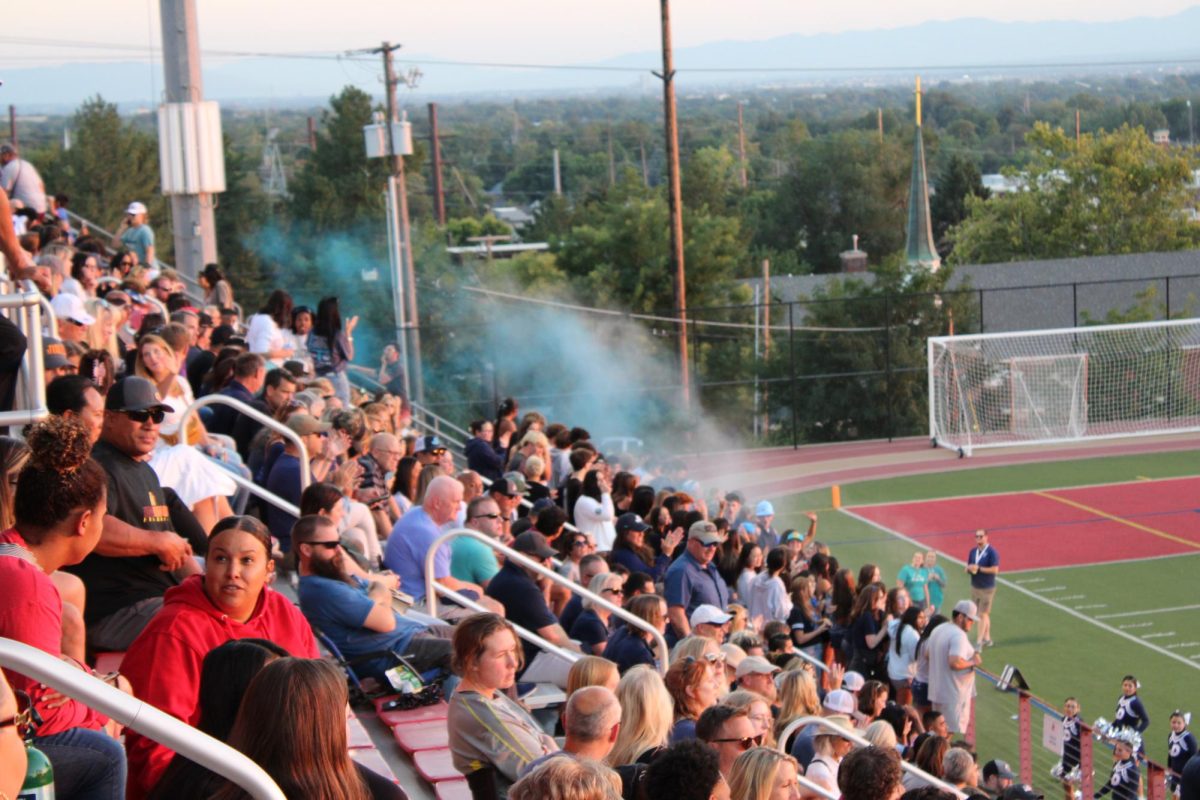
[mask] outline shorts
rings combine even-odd
[[[994,585],[993,587],[987,589],[971,588],[971,599],[976,605],[979,613],[983,614],[990,613],[996,589]]]
[[[928,683],[913,679],[911,684],[913,705],[919,708],[931,705],[928,698]]]
[[[932,703],[933,709],[942,713],[950,732],[963,734],[967,732],[970,720],[971,698],[970,694],[966,692],[965,696],[958,698],[954,703]]]

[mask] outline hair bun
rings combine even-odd
[[[26,437],[26,441],[31,450],[30,465],[39,470],[67,475],[74,474],[91,456],[90,435],[81,421],[57,416],[53,416],[33,424]]]

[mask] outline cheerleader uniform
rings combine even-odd
[[[1136,731],[1139,735],[1144,733],[1150,723],[1149,715],[1136,693],[1128,697],[1123,695],[1118,700],[1114,718],[1111,725],[1113,729],[1127,728]],[[1137,751],[1136,756],[1144,756],[1144,744]]]
[[[1198,749],[1197,740],[1190,731],[1186,729],[1177,734],[1173,732],[1169,735],[1168,744],[1168,765],[1169,771],[1167,779],[1167,788],[1178,796],[1180,781],[1179,777],[1188,761],[1196,754]]]
[[[1111,794],[1113,800],[1138,800],[1138,794],[1140,775],[1136,759],[1131,757],[1115,763],[1109,781],[1094,794],[1095,799]]]
[[[1064,716],[1062,721],[1063,731],[1061,762],[1064,777],[1080,766],[1081,734],[1081,717],[1077,714],[1073,716]]]

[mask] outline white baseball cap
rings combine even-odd
[[[822,704],[824,709],[838,713],[848,715],[853,714],[856,710],[856,703],[852,694],[845,690],[839,689],[828,692],[825,697]]]
[[[695,627],[701,624],[708,624],[723,625],[732,619],[732,615],[724,612],[715,606],[710,604],[701,604],[692,613],[689,620],[691,627]]]
[[[96,322],[95,317],[88,313],[81,298],[74,294],[67,292],[60,292],[51,302],[51,307],[58,318],[63,319],[68,319],[80,325],[90,325]]]
[[[764,658],[756,656],[747,656],[738,664],[735,674],[738,679],[750,674],[760,674],[771,675],[780,671],[780,668],[770,663]]]
[[[962,614],[972,621],[978,621],[978,610],[976,604],[969,600],[961,600],[953,607],[953,613],[958,613]]]
[[[126,209],[125,213],[129,215],[143,214],[147,214],[147,207],[142,203],[138,201],[135,201],[130,203]]]

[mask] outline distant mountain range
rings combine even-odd
[[[719,41],[676,51],[680,89],[733,85],[827,84],[845,81],[909,81],[917,71],[931,78],[1025,77],[1090,72],[1151,73],[1161,68],[1200,71],[1200,5],[1174,15],[1160,18],[1141,17],[1115,22],[1002,22],[972,18],[887,29],[816,35],[792,34],[759,41]],[[424,73],[419,90],[407,96],[416,99],[475,95],[492,98],[539,94],[657,90],[658,82],[648,72],[661,65],[658,52],[630,53],[589,66],[641,68],[646,72],[523,69],[439,64],[436,58],[405,50],[398,55],[400,65],[418,65]],[[256,59],[216,63],[204,70],[205,96],[228,103],[302,107],[321,103],[349,83],[379,95],[380,83],[368,64],[331,61]],[[150,107],[163,90],[161,68],[132,63],[73,64],[46,68],[8,70],[1,74],[0,105],[14,103],[23,113],[69,110],[96,93],[127,106]],[[744,71],[710,71],[730,68]]]

